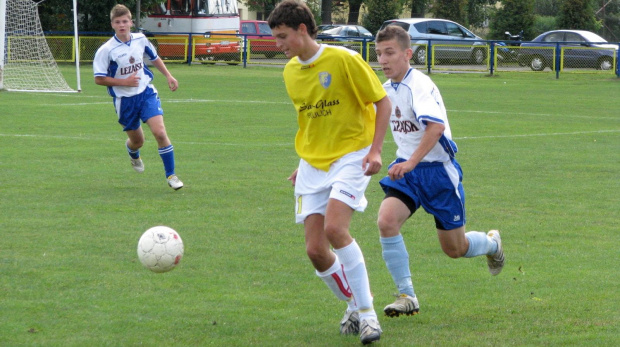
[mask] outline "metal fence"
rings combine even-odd
[[[617,49],[602,48],[582,45],[577,43],[558,42],[546,47],[524,47],[510,42],[490,41],[467,41],[433,40],[412,42],[413,56],[411,63],[414,67],[431,73],[435,71],[465,71],[484,72],[492,74],[503,71],[536,72],[555,73],[557,78],[562,73],[599,73],[620,76]],[[215,35],[192,33],[148,36],[164,61],[193,64],[221,64],[245,66],[256,64],[265,65],[284,65],[288,60],[276,46],[274,38],[257,36],[222,34]],[[76,62],[73,36],[47,35],[47,40],[53,55],[57,62]],[[79,36],[80,62],[92,62],[97,49],[111,37],[112,33],[89,33]],[[348,41],[346,36],[322,43],[344,46],[359,52],[372,67],[379,68],[374,42],[366,40],[356,41]],[[11,61],[11,36],[7,36],[7,62]]]

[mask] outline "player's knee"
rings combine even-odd
[[[319,248],[320,247],[315,247],[312,245],[306,245],[306,252],[308,257],[311,261],[312,263],[317,264],[322,263],[328,256],[323,249]]]
[[[442,249],[446,255],[447,255],[451,258],[456,259],[464,256],[467,250],[468,249],[464,249],[458,245],[442,245]]]
[[[377,220],[377,225],[380,231],[381,237],[389,237],[398,235],[400,227],[400,223],[392,216],[380,214]]]

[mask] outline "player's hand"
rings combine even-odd
[[[408,161],[404,161],[404,162],[399,163],[392,166],[388,171],[388,176],[393,180],[397,180],[403,178],[405,174],[411,171],[415,168],[415,166],[412,162]]]
[[[382,166],[382,163],[380,154],[376,154],[372,152],[370,152],[363,158],[362,167],[366,176],[370,176],[375,174],[379,172]]]
[[[168,84],[171,91],[176,91],[178,88],[178,82],[174,77],[170,76],[167,80],[168,80]]]
[[[141,77],[137,76],[138,71],[135,72],[125,79],[128,87],[138,87],[140,82]]]
[[[295,186],[296,182],[297,172],[298,174],[298,169],[296,169],[288,178],[288,180],[292,182],[292,186]]]

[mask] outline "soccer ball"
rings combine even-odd
[[[159,273],[170,271],[178,265],[184,253],[184,246],[181,238],[177,232],[171,228],[164,226],[156,226],[145,231],[139,240],[137,251],[139,260],[145,267],[154,272]]]

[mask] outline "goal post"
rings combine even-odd
[[[37,9],[38,3],[31,0],[0,0],[0,89],[11,91],[46,92],[74,92],[79,91],[79,56],[76,56],[76,68],[78,75],[78,91],[68,85],[55,60],[43,32]],[[75,17],[77,0],[74,0],[74,19]],[[78,39],[76,34],[74,40]]]

